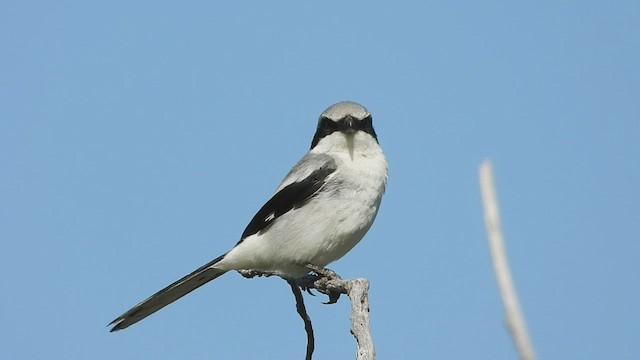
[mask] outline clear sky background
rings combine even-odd
[[[331,267],[345,277],[369,278],[373,334],[379,359],[516,359],[506,328],[487,247],[476,170],[485,156],[493,159],[511,265],[535,347],[541,359],[637,359],[640,354],[640,7],[639,1],[451,2],[212,2],[108,1],[3,1],[0,5],[0,306],[0,359],[302,359],[306,337],[287,284],[277,278],[247,280],[231,272],[124,332],[108,333],[107,323],[152,293],[229,249],[293,164],[308,150],[319,113],[334,102],[350,99],[367,106],[390,164],[390,180],[378,219],[362,243]],[[348,359],[354,357],[354,341],[349,333],[348,300],[326,307],[324,297],[305,297],[316,331],[316,359]]]

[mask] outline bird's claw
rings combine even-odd
[[[249,269],[240,269],[242,270],[237,270],[243,277],[251,279],[251,278],[258,277],[269,277],[275,275],[274,273],[257,270]]]
[[[330,292],[326,294],[329,298],[329,301],[327,302],[323,302],[323,304],[328,305],[332,304],[337,303],[337,302],[341,295],[341,292]]]
[[[318,277],[326,278],[329,280],[341,280],[341,277],[334,272],[333,270],[315,265],[310,263],[308,263],[304,266],[311,271],[312,271],[318,275]]]
[[[326,268],[317,266],[313,264],[304,264],[305,267],[314,273],[301,278],[302,288],[312,295],[311,288],[315,288],[319,292],[328,296],[330,301],[326,302],[322,304],[333,304],[337,302],[344,290],[335,284],[335,283],[343,279],[332,270]]]

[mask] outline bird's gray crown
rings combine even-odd
[[[321,114],[320,118],[325,117],[334,121],[337,121],[342,119],[349,115],[359,120],[363,119],[370,115],[369,111],[366,108],[359,104],[351,101],[343,101],[332,105],[329,107]]]

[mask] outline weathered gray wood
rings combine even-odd
[[[524,360],[535,360],[536,356],[527,329],[524,316],[520,306],[508,263],[500,222],[500,216],[493,176],[491,161],[485,160],[479,167],[479,178],[486,226],[489,242],[490,251],[498,286],[506,312],[506,324],[520,358]]]
[[[312,288],[329,297],[328,305],[337,302],[341,294],[346,294],[351,300],[351,312],[350,316],[351,324],[350,330],[356,341],[356,360],[375,360],[375,349],[371,334],[370,321],[370,311],[368,295],[369,283],[367,279],[359,278],[351,280],[344,280],[331,270],[308,264],[308,268],[315,273],[300,279],[285,279],[291,288],[296,300],[296,310],[304,322],[307,335],[307,345],[306,360],[311,360],[314,347],[314,338],[312,324],[306,310],[300,287],[309,292]],[[240,273],[247,278],[258,276],[272,276],[276,274],[252,270],[241,270]]]

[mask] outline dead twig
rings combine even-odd
[[[296,308],[298,313],[302,319],[304,323],[305,330],[307,334],[307,344],[306,351],[305,360],[311,360],[313,354],[315,343],[313,329],[311,320],[306,311],[303,296],[301,290],[299,286],[295,280],[285,279],[289,284],[294,295],[296,300]]]
[[[506,324],[513,340],[517,351],[522,360],[535,360],[536,358],[532,344],[529,338],[524,316],[521,310],[518,298],[512,278],[507,259],[500,223],[500,218],[498,205],[493,178],[492,167],[490,161],[486,160],[480,165],[479,172],[479,178],[484,210],[484,214],[491,255],[498,285],[505,309],[506,313]]]
[[[304,265],[313,273],[299,279],[284,279],[290,286],[296,300],[296,308],[298,313],[303,320],[307,337],[306,360],[311,360],[315,345],[314,336],[311,320],[306,311],[301,289],[311,293],[312,288],[328,296],[330,300],[324,304],[335,304],[343,293],[351,299],[351,332],[355,338],[357,345],[356,360],[375,360],[375,350],[370,329],[369,304],[368,297],[369,281],[361,278],[350,280],[344,280],[331,270],[308,264]],[[247,278],[258,276],[267,276],[278,275],[273,273],[251,270],[241,270],[240,273]]]

